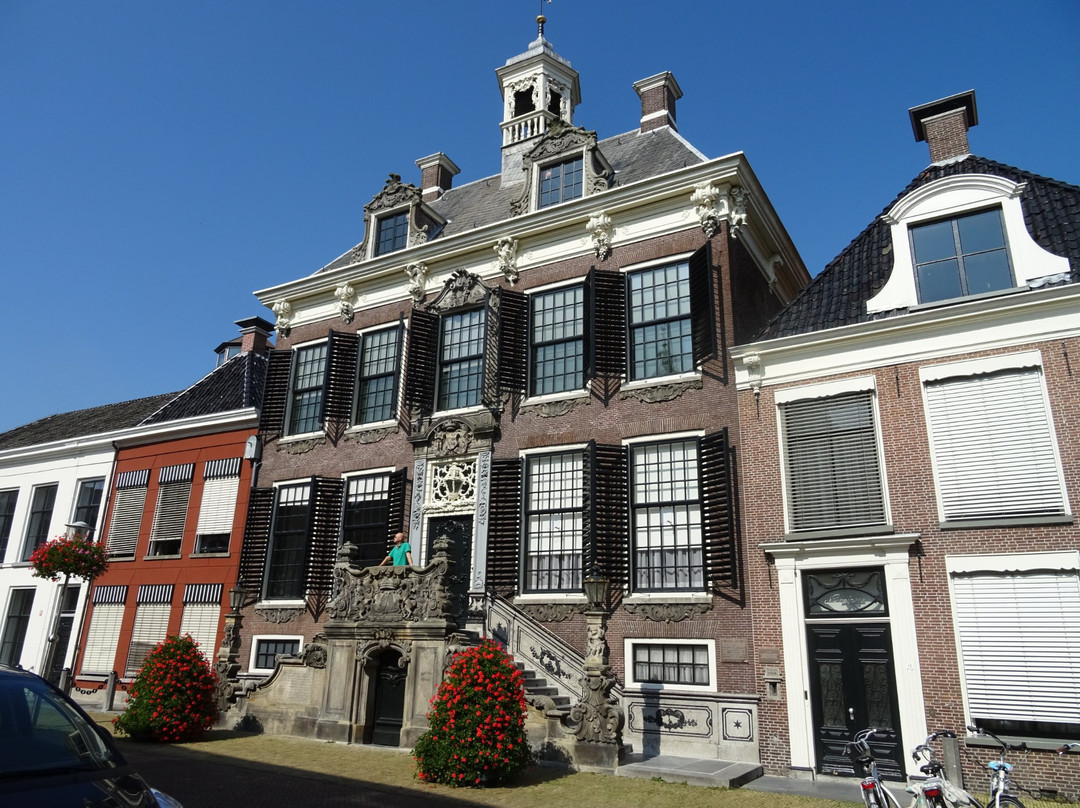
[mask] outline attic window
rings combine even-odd
[[[583,158],[579,156],[568,160],[550,165],[540,169],[539,190],[539,200],[538,207],[542,208],[581,197],[583,186]]]
[[[911,227],[910,234],[915,264],[920,303],[924,303],[1008,289],[1014,285],[1000,209],[992,209]]]
[[[378,219],[377,224],[375,250],[375,256],[381,255],[398,250],[403,249],[406,245],[408,229],[408,214],[405,210],[401,212],[385,216]]]

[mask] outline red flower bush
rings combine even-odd
[[[527,712],[522,675],[509,655],[493,642],[486,641],[481,645],[458,654],[454,659],[432,702],[432,711],[428,714],[429,728],[418,740],[413,750],[419,780],[459,786],[478,786],[506,781],[532,763],[532,755],[525,729]]]
[[[70,537],[59,537],[40,546],[31,554],[30,561],[34,576],[58,581],[61,576],[71,576],[80,577],[90,581],[105,572],[108,566],[108,555],[104,545],[82,536],[77,535]]]
[[[215,698],[215,676],[207,659],[190,636],[169,636],[149,654],[128,691],[128,699],[124,712],[113,720],[116,730],[138,740],[166,742],[181,742],[197,739],[217,721],[218,713]]]

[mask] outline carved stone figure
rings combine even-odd
[[[494,248],[497,257],[496,262],[499,269],[507,279],[511,285],[515,284],[519,276],[517,265],[517,250],[518,244],[517,240],[509,237],[504,237],[499,239]]]
[[[280,299],[273,304],[272,309],[276,317],[276,322],[275,329],[282,337],[287,337],[291,331],[292,317],[292,307],[288,300],[284,299]]]
[[[409,283],[408,292],[413,299],[416,306],[422,303],[426,294],[426,283],[429,271],[427,265],[422,262],[415,262],[407,265],[404,270],[409,279]]]
[[[610,256],[611,252],[613,230],[611,218],[604,212],[599,212],[591,216],[586,226],[587,231],[591,234],[594,253],[599,260],[604,261]]]
[[[350,283],[346,282],[337,286],[335,290],[335,296],[339,301],[339,310],[343,322],[347,324],[352,322],[354,318],[353,300],[355,296],[355,290]]]

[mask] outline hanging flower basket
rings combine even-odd
[[[108,566],[108,555],[104,545],[84,537],[59,537],[37,548],[30,557],[30,562],[34,576],[51,579],[56,582],[62,576],[80,577],[90,581],[105,572]]]

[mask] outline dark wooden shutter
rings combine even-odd
[[[310,504],[309,535],[309,554],[306,581],[306,590],[309,594],[329,595],[332,584],[332,571],[338,551],[344,482],[341,478],[327,478],[317,477],[312,479],[312,487]]]
[[[405,402],[410,407],[417,407],[422,414],[430,414],[434,409],[435,386],[438,363],[439,324],[441,319],[436,315],[419,309],[413,309],[408,330],[408,341],[405,392]]]
[[[628,459],[626,447],[610,446],[590,442],[585,459],[586,501],[585,506],[585,574],[595,571],[611,580],[614,592],[627,586],[629,570],[629,520]]]
[[[389,474],[388,491],[388,513],[387,538],[391,540],[396,533],[404,531],[406,495],[407,469],[403,468]]]
[[[287,406],[291,374],[293,351],[287,349],[271,351],[268,357],[267,373],[259,425],[260,433],[280,435],[284,427],[284,419]]]
[[[400,313],[398,322],[395,347],[397,360],[394,369],[394,382],[392,387],[391,408],[391,413],[396,413],[398,408],[399,400],[399,389],[401,382],[401,376],[400,369],[404,358],[403,353],[406,328],[403,313]],[[359,379],[359,355],[357,361],[357,373]]]
[[[715,304],[714,300],[714,274],[711,257],[711,242],[707,242],[689,258],[689,282],[693,360],[695,367],[700,367],[707,361],[717,357]]]
[[[522,464],[520,459],[492,460],[492,473],[490,490],[487,565],[487,580],[489,589],[508,597],[517,592],[519,583]]]
[[[261,595],[275,495],[274,488],[255,488],[250,493],[239,565],[238,576],[238,583],[251,594]]]
[[[330,331],[327,354],[326,389],[324,404],[324,423],[336,422],[341,429],[351,423],[355,387],[357,379],[358,344],[359,340],[355,333],[343,333]]]
[[[586,344],[585,378],[600,380],[604,400],[608,401],[617,389],[626,371],[626,278],[621,272],[600,270],[593,267],[586,279],[584,301]]]
[[[718,432],[707,435],[700,440],[700,475],[704,548],[707,576],[714,588],[736,589],[739,585],[732,483],[727,428]]]
[[[481,393],[481,402],[494,412],[500,408],[499,371],[500,336],[499,297],[496,291],[488,292],[485,302],[483,375]]]
[[[528,362],[527,352],[529,324],[529,308],[527,296],[520,292],[500,288],[499,349],[499,384],[502,393],[521,394],[525,393]]]

